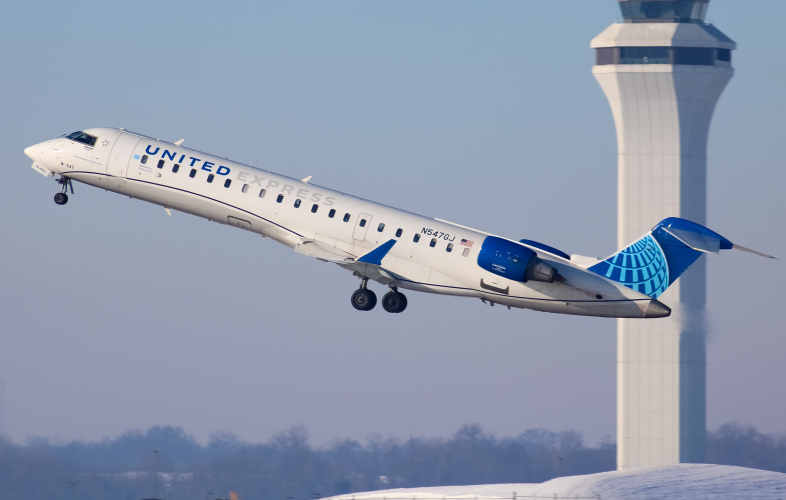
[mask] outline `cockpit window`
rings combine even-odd
[[[96,142],[97,138],[81,131],[77,131],[64,137],[73,141],[85,144],[89,146],[94,146]]]

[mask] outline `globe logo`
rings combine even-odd
[[[608,266],[603,275],[622,284],[627,287],[655,298],[662,294],[669,285],[668,268],[665,256],[659,244],[651,235],[648,235],[603,262]]]

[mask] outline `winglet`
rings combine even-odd
[[[311,175],[310,175],[306,177],[301,180],[302,182],[307,183],[309,182],[312,177]]]
[[[385,257],[395,244],[397,240],[391,239],[356,260],[360,262],[368,264],[381,266],[381,260]]]
[[[184,141],[184,139],[181,139],[177,141],[173,144],[180,146]]]

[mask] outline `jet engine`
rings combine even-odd
[[[484,241],[478,256],[478,266],[494,274],[519,282],[535,281],[552,283],[559,276],[555,268],[538,257],[534,251],[518,243],[489,235]]]

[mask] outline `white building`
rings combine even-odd
[[[598,60],[592,71],[609,100],[616,126],[618,143],[618,248],[622,248],[650,230],[660,220],[674,215],[706,225],[706,154],[709,126],[716,103],[733,74],[731,52],[737,45],[716,28],[703,22],[709,0],[618,0],[625,22],[613,24],[591,42]],[[704,461],[706,426],[706,349],[701,315],[705,305],[706,285],[706,263],[701,259],[658,299],[673,308],[672,318],[649,320],[618,320],[618,469]]]

